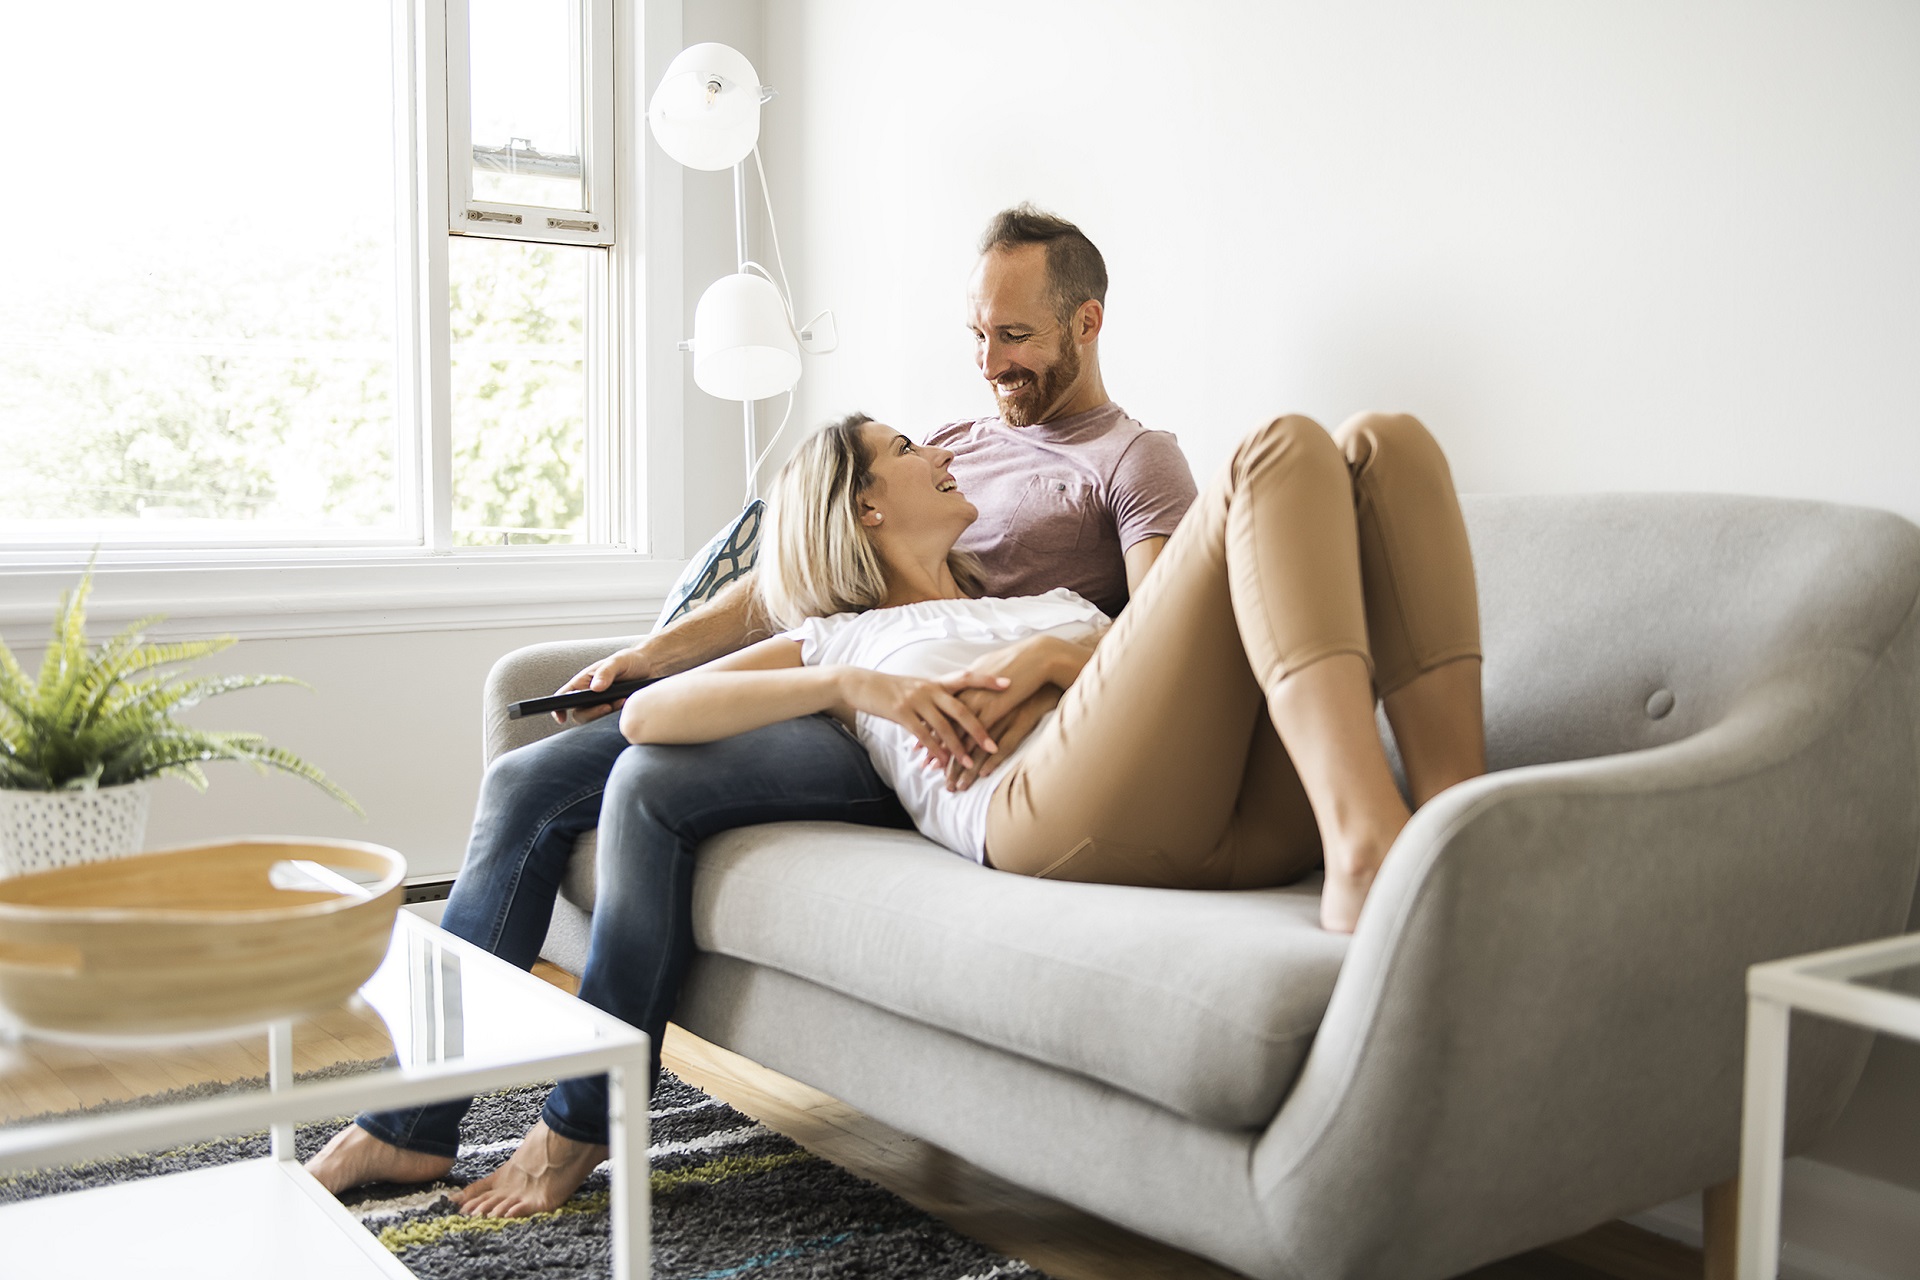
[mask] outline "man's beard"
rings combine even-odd
[[[1068,341],[1060,358],[1043,373],[1037,375],[1013,396],[1001,396],[996,388],[996,398],[1003,419],[1009,426],[1026,427],[1043,420],[1040,416],[1060,400],[1065,389],[1075,381],[1081,372],[1081,362],[1076,345]]]

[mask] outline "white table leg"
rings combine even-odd
[[[293,1080],[293,1058],[292,1023],[289,1019],[272,1023],[269,1028],[269,1089],[277,1093],[291,1087]],[[296,1159],[294,1125],[287,1123],[274,1125],[270,1127],[272,1157],[277,1160],[291,1161]]]
[[[612,1280],[648,1280],[650,1273],[649,1097],[645,1083],[650,1059],[645,1048],[627,1065],[608,1070],[609,1134],[611,1177],[609,1212],[612,1235]]]
[[[1776,1280],[1778,1271],[1790,1009],[1784,1005],[1755,995],[1749,999],[1744,1088],[1738,1224],[1738,1280]]]

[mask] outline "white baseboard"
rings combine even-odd
[[[1920,1191],[1802,1157],[1786,1162],[1783,1189],[1783,1233],[1780,1280],[1913,1280],[1920,1275]],[[1702,1240],[1700,1199],[1693,1195],[1628,1217],[1631,1224],[1698,1248]]]
[[[435,924],[439,923],[447,904],[444,899],[431,901],[406,904],[403,909]]]

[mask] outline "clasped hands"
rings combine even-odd
[[[970,681],[951,692],[973,721],[985,729],[987,737],[980,752],[926,751],[926,767],[944,769],[949,791],[965,791],[979,778],[991,773],[1027,738],[1046,713],[1054,709],[1091,654],[1089,649],[1054,637],[1034,636],[983,656],[958,676]]]

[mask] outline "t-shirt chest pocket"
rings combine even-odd
[[[1083,480],[1066,477],[1038,475],[1030,477],[1011,521],[1010,534],[1020,545],[1037,552],[1061,552],[1080,549],[1094,538],[1088,527],[1092,517],[1093,495],[1092,486]]]

